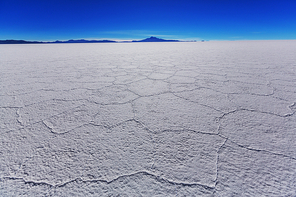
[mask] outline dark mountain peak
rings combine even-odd
[[[142,40],[136,41],[132,41],[135,42],[179,42],[179,40],[167,40],[159,38],[152,36],[149,38],[147,38]]]

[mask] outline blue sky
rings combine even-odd
[[[39,40],[46,41],[76,39],[116,39],[121,40],[142,39],[151,36],[155,36],[166,39],[197,40],[263,40],[296,39],[296,0],[197,0],[193,1],[187,0],[108,0],[105,1],[99,0],[0,0],[0,40],[9,39]]]

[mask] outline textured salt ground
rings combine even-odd
[[[295,41],[256,41],[250,42],[163,43],[40,45],[0,45],[0,78],[0,196],[257,196],[296,196],[296,190],[296,114],[296,88]]]

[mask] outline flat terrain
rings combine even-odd
[[[156,43],[78,44],[0,45],[0,196],[212,196],[296,196],[296,41],[236,41],[232,42]]]

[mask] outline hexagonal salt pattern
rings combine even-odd
[[[295,63],[296,41],[263,41],[237,42],[153,43],[18,45],[0,45],[0,93],[0,196],[179,196],[296,196],[296,191],[296,114],[296,76]]]

